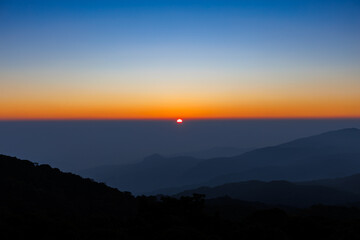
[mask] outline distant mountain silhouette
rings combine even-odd
[[[180,178],[184,173],[194,167],[205,158],[220,156],[231,156],[240,154],[252,150],[248,148],[214,147],[203,151],[175,154],[172,156],[166,157],[159,154],[155,154],[145,157],[142,162],[138,163],[122,165],[114,165],[95,167],[97,168],[84,169],[78,172],[80,175],[93,178],[106,183],[117,188],[131,191],[135,193],[146,193],[150,190],[161,188],[172,187],[182,181]]]
[[[257,149],[232,158],[219,158],[203,161],[184,175],[184,178],[191,179],[195,182],[200,181],[206,182],[209,178],[208,185],[217,185],[228,182],[241,181],[252,179],[265,180],[308,180],[314,179],[340,177],[360,172],[360,130],[352,128],[335,131],[300,139],[276,146]]]
[[[244,148],[224,147],[212,147],[214,148],[207,149],[200,151],[187,152],[183,153],[173,154],[167,157],[175,157],[186,156],[201,159],[205,159],[223,157],[231,157],[239,155],[252,150],[255,148]]]
[[[321,186],[330,188],[351,193],[360,195],[360,174],[356,174],[349,176],[340,178],[320,179],[316,180],[299,182],[292,182],[297,185],[312,186]],[[161,189],[153,192],[152,194],[157,194],[161,193],[171,195],[175,195],[181,192],[185,192],[189,190],[201,188],[204,187],[198,184],[196,185],[189,185],[181,187],[169,188]],[[229,183],[233,183],[235,182],[231,182]]]
[[[260,182],[262,181],[246,181],[248,182],[230,183],[215,187],[203,187],[182,192],[174,196],[191,196],[195,193],[200,194],[204,194],[209,199],[227,196],[234,199],[253,202],[260,202],[269,204],[283,205],[301,207],[308,207],[316,204],[339,205],[360,201],[360,196],[356,194],[323,186],[305,185],[300,185],[284,181]]]
[[[146,157],[142,162],[133,164],[123,165],[118,165],[105,166],[83,170],[78,173],[83,176],[90,177],[123,190],[131,191],[135,193],[141,193],[161,187],[170,187],[176,185],[180,182],[182,182],[181,177],[185,172],[194,167],[202,160],[190,157],[178,157],[166,158],[158,154],[153,154],[153,155]]]
[[[360,194],[360,174],[357,174],[353,175],[341,178],[329,179],[323,179],[304,182],[299,183],[299,184],[308,185],[313,185],[330,187],[339,190],[351,192],[356,194]]]
[[[175,187],[181,190],[203,186],[215,186],[226,183],[243,181],[255,179],[265,181],[277,180],[304,181],[316,179],[342,177],[360,172],[360,129],[350,128],[325,133],[318,135],[300,139],[275,146],[256,149],[234,157],[226,157],[207,159],[199,159],[188,157],[181,157],[167,158],[156,155],[146,159],[140,163],[122,166],[111,166],[92,169],[80,172],[83,176],[91,177],[99,181],[105,182],[111,186],[137,193],[144,193],[154,191],[161,193],[161,189],[168,189]]]

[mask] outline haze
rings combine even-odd
[[[232,154],[236,155],[240,153],[226,148],[250,149],[279,144],[302,137],[321,133],[327,131],[352,127],[360,128],[360,119],[325,119],[291,120],[287,119],[269,120],[189,120],[178,126],[175,119],[171,121],[164,120],[160,121],[72,121],[30,121],[0,122],[0,152],[9,155],[37,161],[37,162],[49,164],[62,170],[71,171],[106,165],[121,165],[127,163],[141,162],[143,158],[156,153],[166,156],[198,155],[197,152],[206,151],[216,148],[220,148],[219,156]],[[207,158],[215,157],[212,152]]]

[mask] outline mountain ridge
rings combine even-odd
[[[356,128],[346,128],[297,139],[274,146],[259,148],[234,157],[229,157],[205,159],[199,159],[188,157],[179,157],[169,158],[159,155],[155,155],[139,163],[125,166],[109,167],[100,174],[96,175],[97,169],[93,169],[93,173],[80,173],[113,186],[137,193],[143,193],[155,191],[164,188],[181,187],[187,185],[209,185],[213,186],[222,184],[228,181],[243,181],[252,179],[265,180],[278,180],[305,181],[320,178],[329,178],[346,176],[360,172],[360,130]],[[150,164],[149,159],[156,162],[156,164]]]
[[[229,197],[233,199],[238,199],[242,201],[257,202],[261,202],[266,204],[292,206],[297,207],[307,207],[318,204],[335,205],[345,205],[360,201],[360,195],[324,186],[312,185],[304,185],[293,183],[286,181],[274,181],[266,182],[255,180],[250,181],[233,183],[229,183],[214,187],[201,187],[196,189],[184,191],[174,195],[175,197],[186,196],[190,196],[195,193],[198,194],[204,194],[208,199],[212,199],[222,197]]]

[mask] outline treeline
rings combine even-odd
[[[295,239],[360,239],[360,211],[356,208],[323,206],[319,205],[306,209],[299,209],[275,208],[257,203],[250,203],[223,198],[206,202],[203,195],[195,195],[187,197],[175,198],[164,196],[143,196],[135,197],[127,192],[122,192],[101,183],[97,183],[89,179],[85,179],[70,173],[64,173],[47,165],[41,165],[7,156],[0,155],[0,239],[7,239],[167,239]]]

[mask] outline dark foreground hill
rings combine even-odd
[[[136,214],[137,208],[135,199],[130,193],[122,192],[106,186],[105,184],[97,183],[89,179],[84,179],[76,175],[69,173],[64,173],[47,165],[38,165],[31,162],[11,157],[0,155],[0,187],[1,195],[0,199],[1,225],[2,230],[0,235],[4,234],[15,238],[24,239],[33,234],[45,235],[54,237],[63,238],[76,234],[88,236],[94,234],[95,237],[104,232],[113,230],[112,224],[118,224],[130,218]],[[89,227],[95,223],[98,226],[94,228]]]
[[[190,196],[195,193],[200,194],[204,194],[208,198],[217,198],[227,196],[234,199],[239,199],[245,201],[260,202],[268,204],[285,205],[299,207],[309,207],[316,204],[341,205],[349,204],[360,201],[360,196],[357,194],[338,189],[334,189],[326,186],[308,185],[301,185],[284,181],[273,181],[269,182],[253,181],[245,181],[247,182],[230,183],[215,187],[203,187],[182,192],[175,196]]]
[[[355,174],[350,176],[339,178],[329,179],[325,179],[315,180],[306,182],[302,182],[299,184],[308,185],[312,185],[323,186],[345,191],[351,192],[355,194],[360,194],[360,174]]]
[[[206,238],[219,235],[210,229],[213,220],[203,213],[204,203],[203,198],[199,196],[178,199],[167,197],[158,198],[154,197],[134,197],[128,192],[123,192],[109,187],[102,183],[97,183],[90,179],[85,179],[71,173],[64,173],[47,165],[39,165],[28,161],[6,156],[0,154],[0,239],[185,239],[187,234],[193,239],[197,237]]]
[[[252,203],[225,198],[220,198],[205,202],[201,194],[177,199],[169,197],[134,197],[129,193],[120,191],[70,173],[64,173],[47,165],[40,165],[10,157],[0,155],[0,239],[161,239],[277,239],[302,239],[311,237],[313,239],[360,239],[360,211],[356,208],[320,206],[299,210],[275,209],[271,206],[258,203]]]

